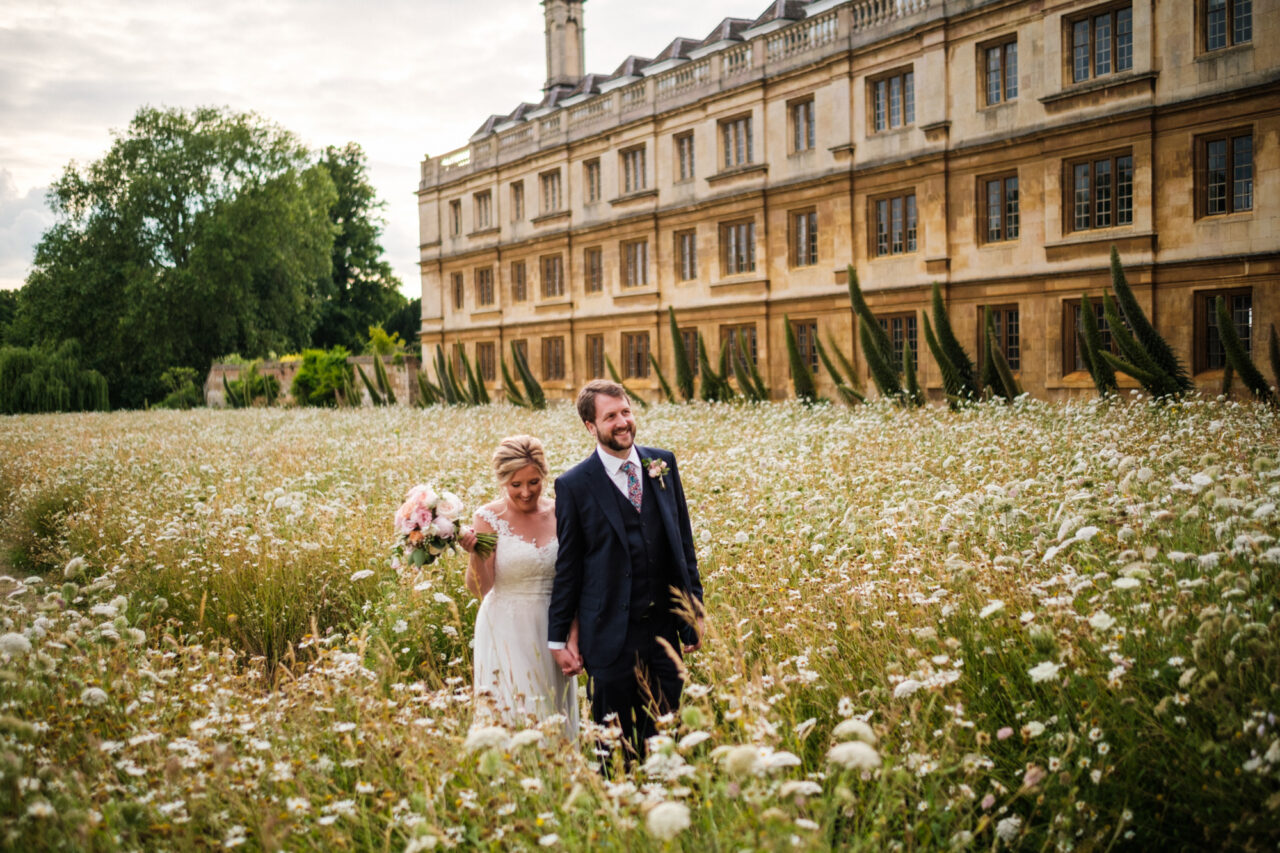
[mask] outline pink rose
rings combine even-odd
[[[453,538],[455,534],[455,522],[451,519],[442,516],[438,516],[433,523],[434,533],[442,539],[449,540]]]

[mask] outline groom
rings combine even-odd
[[[646,739],[656,733],[654,719],[677,708],[682,688],[679,668],[670,655],[699,649],[702,635],[701,588],[687,509],[674,455],[669,451],[637,446],[634,442],[636,423],[627,394],[618,383],[595,379],[582,389],[577,400],[578,413],[597,443],[594,453],[556,479],[556,514],[559,548],[549,610],[549,646],[557,663],[566,674],[587,670],[593,720],[602,724],[615,713],[632,756],[644,756]],[[696,627],[677,615],[672,588],[698,601]],[[566,646],[575,617],[579,622],[578,655]]]

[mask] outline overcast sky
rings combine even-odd
[[[0,5],[0,288],[19,288],[29,271],[35,243],[54,218],[44,202],[47,188],[69,162],[89,163],[107,151],[113,130],[123,130],[141,105],[189,108],[208,104],[253,111],[295,132],[312,148],[356,140],[368,154],[372,180],[386,205],[384,247],[409,296],[417,295],[415,190],[420,159],[460,147],[490,113],[506,113],[521,101],[538,101],[545,76],[543,13],[539,0],[217,0],[1,0]],[[756,17],[768,0],[588,0],[585,6],[587,71],[611,72],[628,54],[655,56],[675,35],[702,39],[724,16]]]

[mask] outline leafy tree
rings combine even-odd
[[[383,223],[380,213],[383,207],[368,179],[366,154],[359,145],[353,142],[341,147],[330,146],[322,152],[318,164],[327,174],[337,191],[327,212],[335,230],[331,251],[331,271],[324,275],[318,289],[323,298],[316,327],[311,339],[312,345],[325,348],[340,345],[356,350],[363,346],[366,328],[380,323],[390,332],[401,332],[405,340],[415,340],[421,321],[413,316],[409,330],[400,314],[408,302],[399,289],[401,284],[387,261],[380,241]]]
[[[160,408],[181,409],[189,409],[203,404],[202,394],[196,383],[199,377],[198,371],[188,367],[175,367],[162,372],[160,380],[169,393],[156,405]]]
[[[417,343],[421,328],[421,298],[415,298],[403,304],[404,306],[394,311],[384,320],[383,325],[388,334],[398,334],[406,342],[406,346]]]
[[[142,108],[102,158],[84,167],[70,164],[50,189],[50,203],[59,218],[37,245],[34,268],[22,292],[11,333],[24,342],[79,340],[86,364],[104,374],[117,406],[137,406],[164,394],[160,373],[171,365],[205,370],[218,353],[238,350],[252,357],[301,348],[309,339],[318,315],[318,284],[329,277],[333,232],[328,214],[336,195],[328,171],[311,163],[308,152],[293,135],[255,115],[205,108],[185,110]]]
[[[8,290],[0,290],[0,344],[6,343],[8,331],[18,305],[18,291]]]
[[[105,379],[96,371],[82,367],[80,347],[72,340],[53,347],[40,346],[29,348],[0,346],[0,414],[108,410],[108,397]]]

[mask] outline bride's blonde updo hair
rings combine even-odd
[[[499,485],[505,486],[517,472],[530,465],[534,465],[544,479],[549,472],[542,443],[538,438],[528,435],[518,435],[504,438],[500,443],[493,456],[493,466]]]

